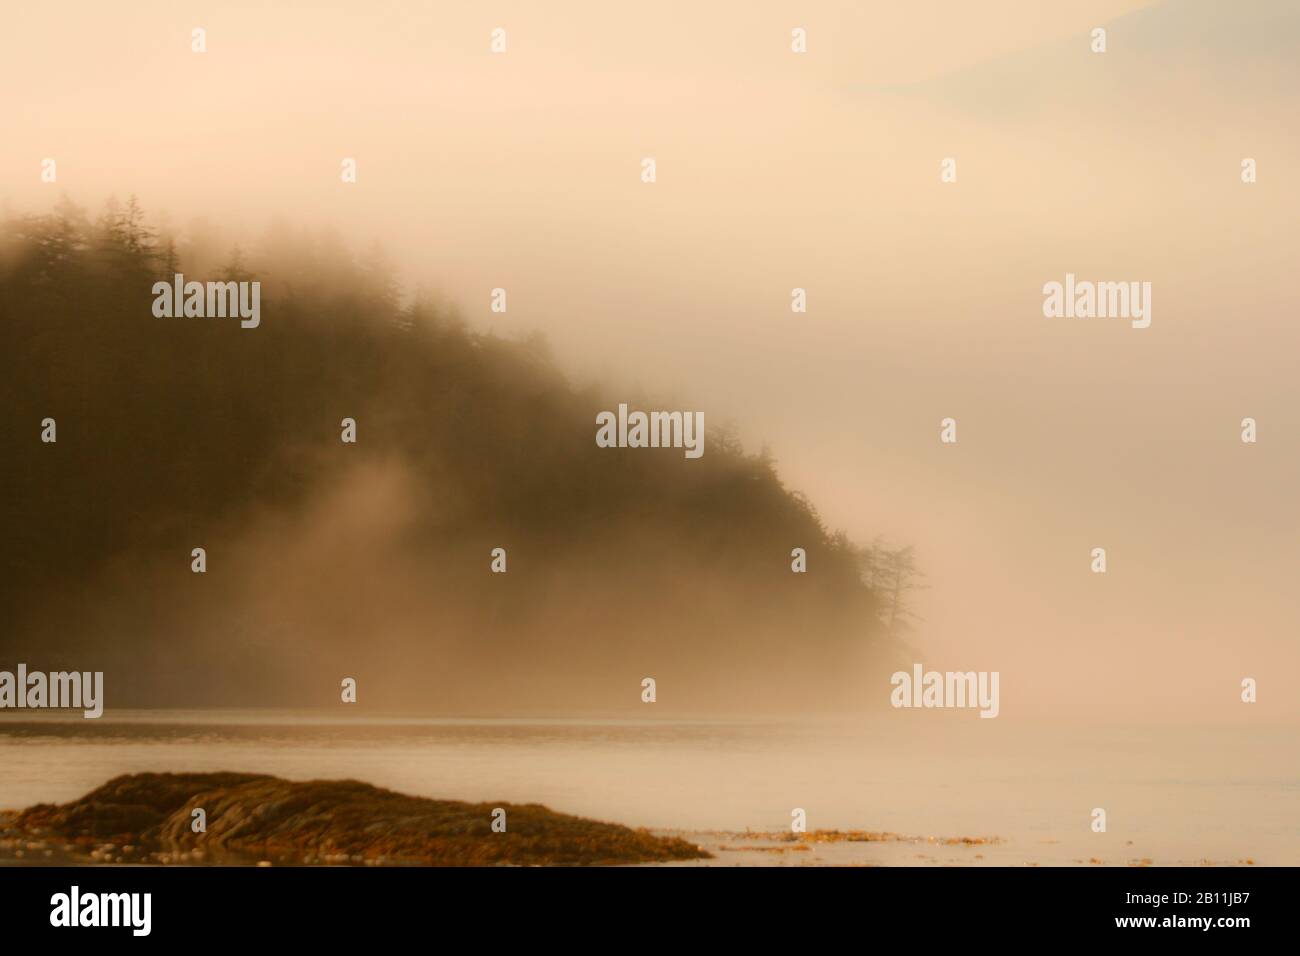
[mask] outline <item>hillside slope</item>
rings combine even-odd
[[[0,508],[6,541],[0,556],[0,612],[16,625],[0,635],[0,658],[42,669],[105,670],[109,706],[335,705],[344,676],[358,680],[358,703],[380,708],[460,711],[638,708],[641,679],[655,677],[661,704],[694,711],[859,706],[859,686],[884,650],[880,602],[862,581],[865,552],[825,528],[809,503],[784,487],[769,457],[749,454],[708,416],[705,454],[688,460],[681,449],[597,448],[595,415],[627,401],[635,408],[693,409],[689,398],[660,403],[626,391],[575,388],[563,379],[538,336],[514,341],[472,333],[425,294],[403,307],[380,259],[359,263],[328,242],[285,236],[270,239],[255,263],[204,261],[197,239],[178,246],[147,231],[135,206],[111,208],[96,224],[66,202],[53,215],[9,221],[0,248],[0,376],[5,388],[0,434],[6,457]],[[193,279],[256,278],[262,283],[261,325],[244,330],[235,319],[154,317],[151,284],[175,270]],[[808,574],[791,573],[791,550],[807,549]],[[508,573],[490,573],[491,551],[506,549]],[[191,573],[191,550],[206,549],[207,573]],[[41,443],[41,421],[57,421],[57,444]],[[357,421],[357,443],[340,441],[342,419]]]

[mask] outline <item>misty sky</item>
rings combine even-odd
[[[408,285],[426,281],[452,297],[472,326],[508,334],[540,328],[575,381],[601,380],[736,425],[752,448],[768,445],[789,485],[808,494],[830,527],[915,545],[930,582],[915,643],[926,667],[1002,671],[1002,714],[1181,721],[1292,720],[1300,715],[1300,614],[1294,577],[1300,550],[1300,396],[1295,279],[1300,96],[1300,14],[1292,3],[954,2],[655,4],[624,8],[602,3],[148,3],[14,6],[0,41],[0,198],[15,211],[45,211],[61,193],[92,208],[132,192],[181,230],[198,215],[247,247],[277,217],[309,229],[336,228],[359,251],[380,238]],[[1043,318],[1041,287],[1065,277],[1153,283],[1152,324]],[[1246,675],[1260,680],[1260,704],[1247,714],[1236,689]],[[508,289],[509,313],[488,312],[490,289]],[[940,445],[939,421],[957,418],[959,443]],[[1091,548],[1107,548],[1109,573],[1089,573]],[[1108,27],[1108,52],[1089,52],[1089,30]],[[790,53],[790,29],[808,29],[808,54]],[[808,289],[808,314],[790,313],[790,289]],[[1259,420],[1259,444],[1239,441],[1244,416]],[[1240,183],[1241,158],[1258,159],[1259,182]],[[639,182],[641,157],[657,159],[658,183]],[[489,54],[489,32],[507,29],[508,53]],[[58,184],[38,181],[44,157],[58,160]],[[358,183],[340,183],[342,158],[357,158]],[[208,53],[191,53],[190,30],[206,28]],[[958,182],[940,183],[942,158],[957,159]]]

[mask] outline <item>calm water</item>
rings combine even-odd
[[[792,807],[806,810],[809,828],[886,830],[912,836],[995,836],[1004,839],[1003,860],[1055,862],[1107,852],[1110,858],[1146,856],[1158,863],[1210,861],[1300,865],[1300,738],[1295,729],[1074,728],[1067,732],[999,720],[707,721],[366,718],[345,721],[320,715],[260,712],[119,711],[96,721],[7,714],[0,721],[0,809],[72,800],[117,774],[142,771],[252,770],[297,779],[350,777],[411,794],[478,801],[539,802],[557,810],[658,829],[719,830],[788,830]],[[1088,829],[1092,807],[1106,808],[1110,829],[1100,836]]]

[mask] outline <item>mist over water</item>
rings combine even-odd
[[[211,9],[150,0],[126,8],[23,6],[0,37],[0,221],[0,527],[0,667],[104,669],[108,706],[100,723],[0,713],[0,809],[72,800],[120,773],[224,769],[364,781],[419,796],[527,802],[635,826],[698,831],[788,831],[792,807],[807,808],[810,828],[884,830],[912,837],[998,837],[985,862],[1300,863],[1300,605],[1293,594],[1300,553],[1300,334],[1294,276],[1300,216],[1300,8],[1288,0],[943,3],[659,3],[635,13],[595,2],[277,7],[242,1]],[[262,283],[259,327],[151,314],[150,285],[169,269],[110,235],[130,196],[195,282],[246,273]],[[999,714],[890,708],[891,672],[998,672]],[[705,450],[598,448],[596,416],[623,405],[703,415]],[[1150,283],[1149,328],[1121,319],[1044,317],[1044,284],[1079,281]],[[897,627],[880,562],[908,547],[918,573]],[[916,863],[922,850],[870,846],[852,862]],[[36,444],[44,415],[59,419],[58,445]],[[490,54],[489,31],[504,23],[510,51]],[[340,679],[358,680],[359,704],[340,703]],[[1087,830],[1096,806],[1111,815],[1109,834]],[[1092,54],[1088,31],[1104,24],[1110,48]],[[339,444],[345,416],[360,423],[355,447]],[[790,54],[794,25],[808,29],[808,53]],[[488,571],[495,547],[509,551],[508,574]],[[808,574],[790,573],[795,547],[808,549]],[[58,160],[58,183],[39,181],[43,158]],[[193,27],[207,29],[207,53],[190,52]],[[207,549],[208,571],[190,573],[194,546]],[[1242,703],[1242,679],[1258,681],[1258,702]]]
[[[132,772],[246,770],[296,779],[360,779],[407,794],[472,801],[540,802],[556,810],[663,830],[780,832],[789,829],[791,807],[808,808],[809,829],[887,831],[914,838],[998,838],[974,850],[929,845],[861,844],[852,862],[1063,864],[1097,858],[1113,866],[1148,859],[1160,864],[1214,862],[1295,865],[1300,861],[1300,838],[1294,812],[1300,777],[1272,759],[1290,745],[1287,732],[1222,728],[1115,727],[1085,731],[1053,723],[1031,727],[930,714],[927,720],[726,719],[459,719],[407,717],[342,718],[318,712],[143,711],[120,713],[89,730],[84,721],[12,724],[0,747],[7,775],[0,789],[0,809],[75,799],[113,775]],[[1087,795],[1105,795],[1112,832],[1097,835],[1077,824],[1093,809]]]

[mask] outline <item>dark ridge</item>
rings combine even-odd
[[[380,254],[356,261],[339,243],[278,228],[249,254],[218,255],[200,229],[177,238],[151,229],[135,201],[109,206],[96,222],[68,201],[49,215],[8,220],[0,233],[0,525],[6,532],[0,560],[0,666],[104,671],[109,706],[325,706],[338,704],[341,677],[357,677],[364,705],[474,713],[521,707],[543,711],[638,707],[640,680],[650,674],[670,691],[659,699],[695,711],[861,706],[864,676],[892,669],[892,632],[906,588],[895,588],[886,564],[900,553],[861,547],[826,528],[807,499],[785,487],[769,454],[749,454],[707,408],[704,457],[687,461],[681,449],[600,449],[595,444],[595,415],[625,402],[644,409],[695,409],[689,397],[653,402],[630,391],[570,385],[537,335],[510,340],[468,331],[454,311],[425,291],[404,304]],[[177,270],[194,280],[255,279],[262,283],[261,325],[243,330],[236,319],[154,317],[152,284]],[[510,554],[507,575],[489,574],[489,554],[500,545]],[[340,443],[340,420],[357,419],[358,443]],[[208,573],[190,573],[190,551],[207,549]],[[790,573],[794,547],[807,549],[809,573]],[[41,443],[41,421],[57,420],[57,444]]]

